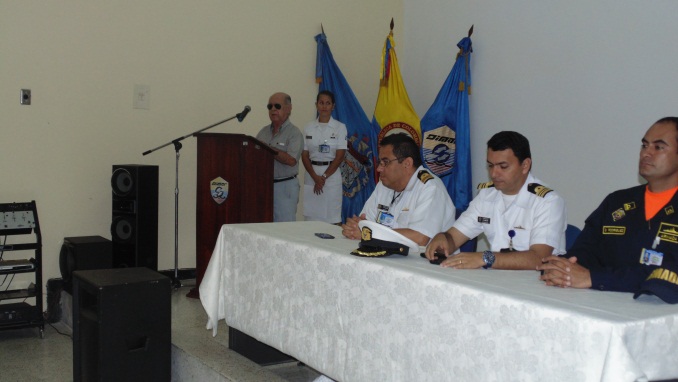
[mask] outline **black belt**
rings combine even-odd
[[[273,183],[276,183],[285,181],[293,179],[297,177],[297,175],[292,176],[283,178],[275,179],[274,178]]]
[[[310,162],[314,165],[320,165],[318,166],[325,165],[330,165],[331,163],[330,161],[324,162],[312,161]]]

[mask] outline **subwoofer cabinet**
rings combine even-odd
[[[72,272],[79,270],[105,269],[112,268],[112,248],[111,241],[100,236],[81,236],[79,237],[65,237],[60,252],[59,261],[63,284],[63,289],[72,294]]]
[[[73,369],[74,381],[161,381],[166,382],[171,380],[171,280],[157,272],[144,267],[78,271],[73,272]]]
[[[158,269],[158,166],[129,164],[131,165],[113,165],[111,181],[112,191],[112,218],[111,231],[114,268],[133,267],[146,267],[154,270]]]

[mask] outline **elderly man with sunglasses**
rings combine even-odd
[[[259,140],[269,145],[276,153],[274,157],[274,222],[295,221],[300,187],[297,178],[299,170],[299,161],[303,147],[303,136],[300,130],[288,120],[292,109],[291,97],[287,94],[279,92],[272,95],[267,105],[271,124],[263,127],[256,136]]]
[[[379,148],[379,159],[377,171],[380,175],[379,183],[363,207],[360,217],[350,217],[342,227],[344,236],[356,240],[362,237],[357,223],[363,219],[374,221],[392,228],[422,246],[427,245],[431,237],[440,232],[449,229],[455,221],[455,208],[442,181],[422,166],[419,147],[411,137],[405,134],[391,134],[382,139]]]

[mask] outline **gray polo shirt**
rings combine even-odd
[[[274,148],[278,150],[286,152],[297,160],[297,164],[293,166],[285,165],[274,159],[274,179],[286,178],[297,175],[299,171],[299,161],[303,147],[303,136],[300,130],[287,119],[282,125],[277,134],[273,136],[273,128],[270,124],[262,128],[257,135],[256,138]]]

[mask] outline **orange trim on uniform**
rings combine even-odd
[[[646,220],[650,220],[671,200],[678,189],[678,187],[673,188],[662,192],[656,193],[650,191],[648,186],[646,187],[645,198],[645,210]]]

